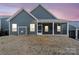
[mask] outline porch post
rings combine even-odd
[[[54,21],[53,23],[53,32],[52,30],[54,36]]]
[[[67,22],[67,35],[69,38],[69,22]]]
[[[11,29],[10,31],[11,28],[10,27],[11,25],[9,20],[9,35],[10,37],[10,33]]]
[[[76,27],[76,33],[75,31],[76,37],[77,40],[78,38],[78,31]]]
[[[37,22],[37,36],[38,34],[38,20]]]

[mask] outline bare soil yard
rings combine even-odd
[[[29,35],[27,36],[8,36],[0,37],[0,54],[3,55],[53,55],[54,53],[54,55],[69,54],[69,55],[72,54],[79,54],[79,41],[77,40],[66,37],[52,36],[35,36]]]

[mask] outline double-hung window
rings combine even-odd
[[[16,32],[17,30],[17,24],[12,24],[12,32]]]
[[[45,32],[48,32],[49,30],[48,26],[45,26]]]
[[[59,25],[57,25],[57,32],[61,32],[61,26]]]
[[[30,24],[30,32],[35,32],[35,24]]]

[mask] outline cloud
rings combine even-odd
[[[44,7],[48,10],[58,18],[63,19],[77,19],[78,21],[79,17],[79,4],[75,3],[76,4],[70,3],[72,4],[65,3],[61,4],[63,3],[60,4],[60,3],[55,4],[57,3],[48,3],[50,4],[47,3],[43,4],[42,2],[43,7]],[[39,5],[39,3],[35,4],[36,3],[0,3],[0,15],[11,15],[17,11],[15,10],[18,10],[20,8],[24,8],[28,11],[30,11],[35,8]]]

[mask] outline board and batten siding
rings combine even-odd
[[[32,17],[24,10],[23,9],[20,13],[10,20],[10,33],[8,34],[13,35],[18,35],[18,32],[19,31],[15,32],[12,32],[12,24],[17,24],[17,27],[19,26],[27,26],[27,34],[37,34],[37,31],[36,20]],[[35,24],[35,32],[30,32],[30,24],[33,24],[31,23]],[[19,29],[17,28],[17,30]]]

